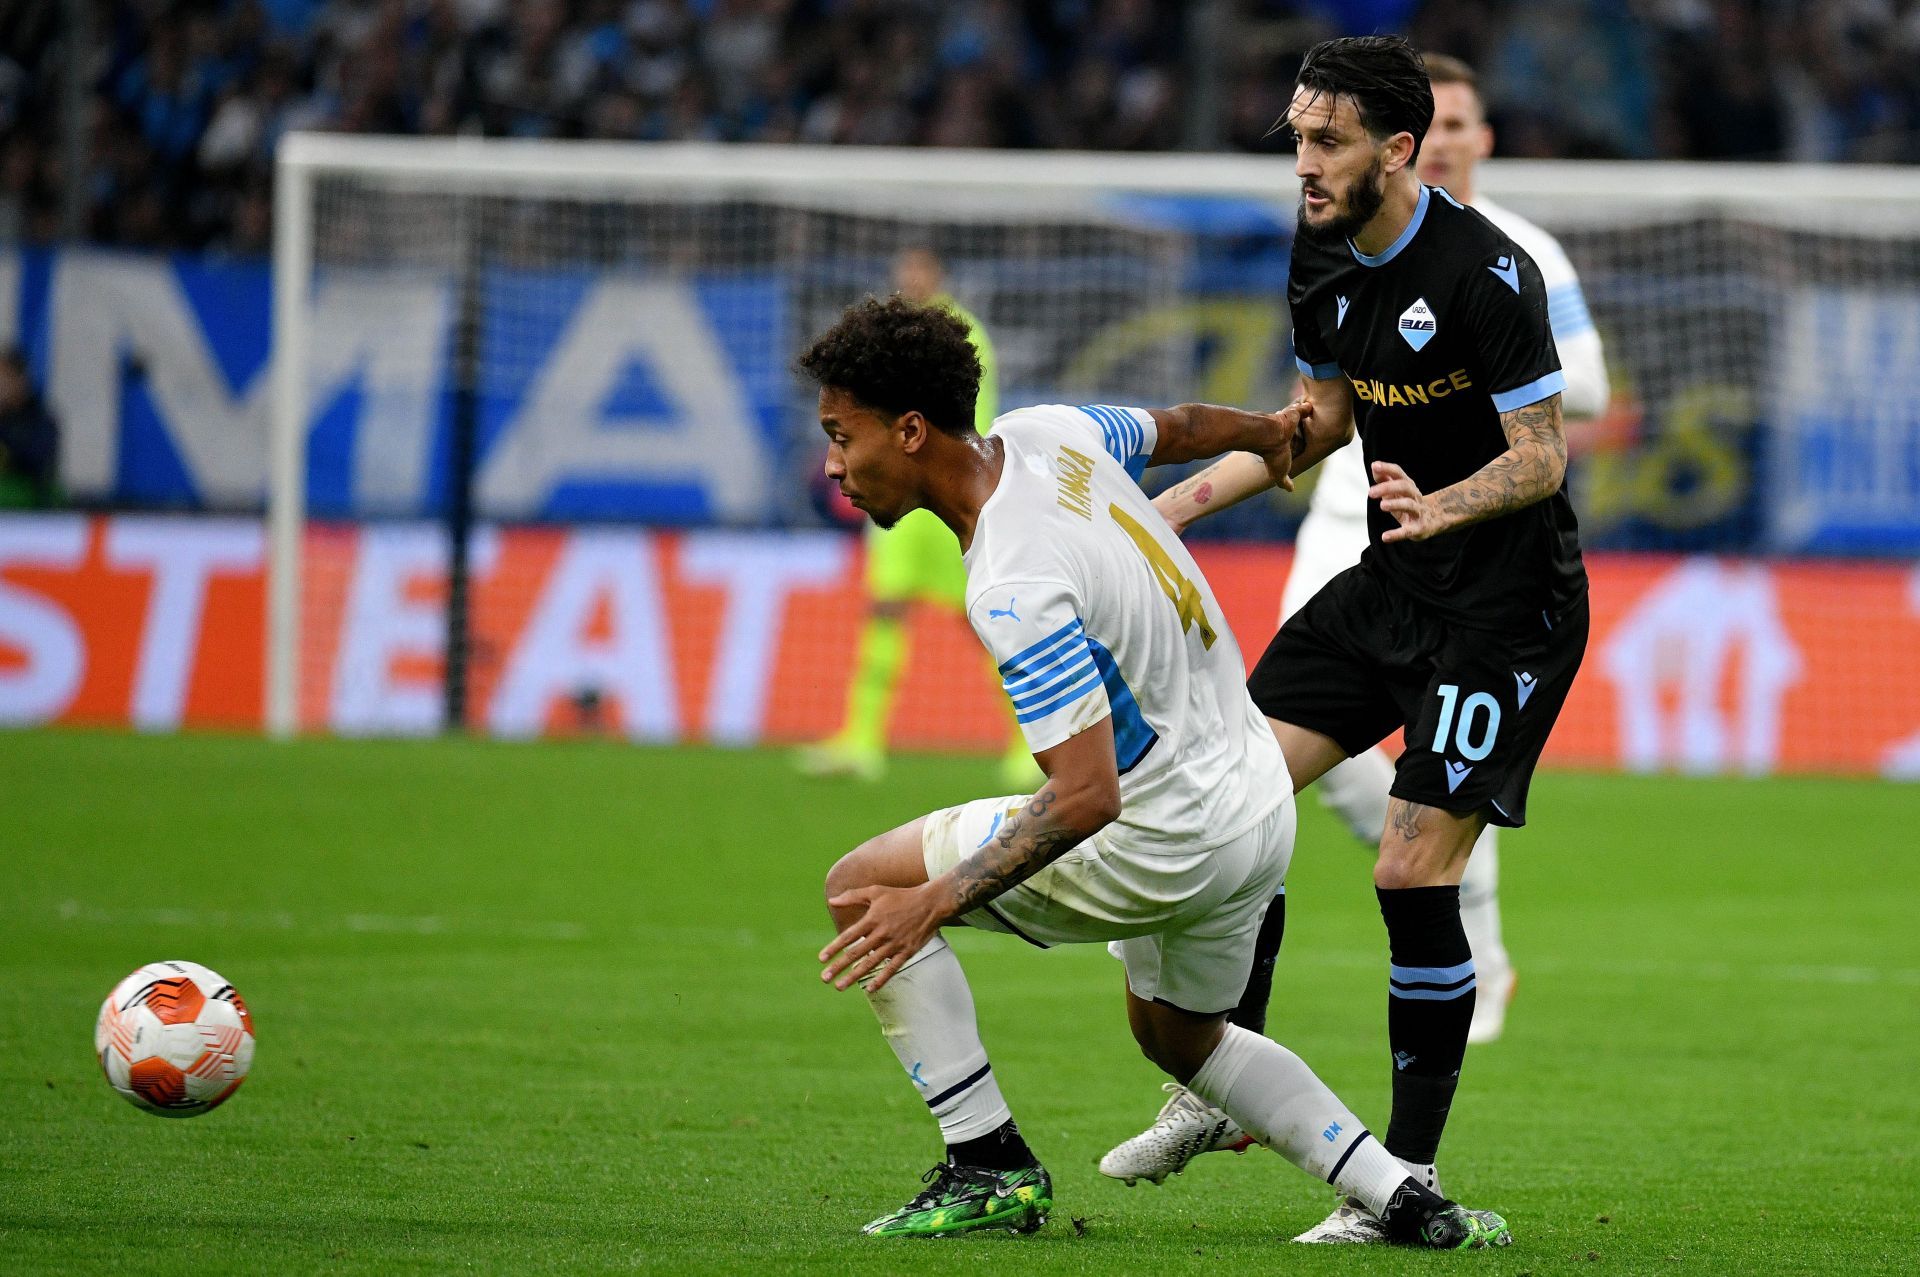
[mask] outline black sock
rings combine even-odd
[[[1376,891],[1390,942],[1389,1040],[1394,1062],[1392,1114],[1385,1143],[1390,1153],[1408,1163],[1433,1164],[1458,1081],[1475,1001],[1472,956],[1459,913],[1459,890],[1451,885]]]
[[[1450,1204],[1410,1176],[1393,1194],[1380,1216],[1390,1238],[1397,1242],[1406,1243],[1418,1240],[1421,1227],[1432,1219],[1435,1214]]]
[[[1272,978],[1285,928],[1286,906],[1285,890],[1283,886],[1273,899],[1257,934],[1253,965],[1239,1004],[1228,1016],[1229,1023],[1255,1033],[1264,1034],[1271,991]]]
[[[995,1130],[985,1135],[947,1146],[948,1162],[956,1164],[1005,1171],[1037,1166],[1038,1162],[1021,1135],[1015,1122],[1011,1118]]]

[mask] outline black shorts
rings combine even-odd
[[[1352,757],[1405,727],[1408,747],[1398,760],[1392,796],[1459,814],[1484,810],[1490,824],[1524,826],[1529,782],[1584,656],[1590,622],[1585,595],[1559,614],[1501,631],[1464,628],[1397,593],[1363,563],[1335,577],[1286,622],[1264,653],[1247,684],[1253,700],[1268,717],[1330,736]]]

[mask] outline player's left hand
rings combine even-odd
[[[853,889],[827,901],[836,909],[864,904],[867,912],[841,932],[817,957],[825,966],[820,978],[842,992],[872,972],[879,972],[869,987],[869,992],[880,990],[904,962],[924,947],[946,920],[947,912],[943,899],[927,884],[911,888],[875,886]]]
[[[1382,542],[1425,540],[1445,530],[1444,516],[1399,465],[1385,461],[1373,461],[1370,468],[1375,482],[1368,490],[1367,497],[1378,501],[1382,509],[1397,521],[1398,526],[1382,533]]]

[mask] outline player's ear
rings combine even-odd
[[[900,437],[903,452],[912,455],[926,444],[932,425],[918,410],[912,410],[897,418],[893,427]]]
[[[1391,136],[1385,143],[1384,170],[1389,175],[1397,173],[1411,164],[1414,158],[1415,146],[1413,135],[1409,132],[1402,131]]]

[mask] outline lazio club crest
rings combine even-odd
[[[1434,337],[1437,327],[1435,317],[1425,300],[1421,298],[1415,301],[1399,318],[1397,327],[1400,334],[1414,351],[1419,351]]]

